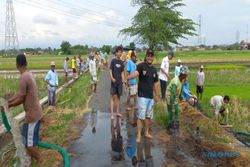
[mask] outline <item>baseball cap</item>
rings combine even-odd
[[[154,51],[152,49],[148,49],[146,55],[150,55],[150,54],[154,56]]]
[[[186,66],[182,66],[180,70],[180,74],[188,75],[189,71],[188,67]]]
[[[174,54],[174,53],[171,49],[168,53],[168,55],[172,56],[173,58]]]

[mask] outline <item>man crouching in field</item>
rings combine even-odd
[[[36,160],[38,164],[42,164],[42,158],[41,158],[39,153],[35,147],[38,144],[40,121],[42,117],[42,109],[39,103],[39,101],[36,82],[34,77],[32,73],[27,69],[27,62],[26,58],[24,54],[19,54],[16,58],[16,64],[17,68],[21,75],[19,81],[19,91],[15,97],[8,100],[8,106],[9,108],[23,104],[23,105],[25,112],[25,122],[23,125],[23,133],[24,145],[25,145],[30,156]]]

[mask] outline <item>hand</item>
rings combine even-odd
[[[5,112],[5,111],[3,106],[0,106],[0,112]]]
[[[130,83],[128,79],[127,83],[127,87],[130,87]]]
[[[115,82],[117,81],[113,78],[111,79],[114,84]]]

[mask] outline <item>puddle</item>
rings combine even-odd
[[[123,167],[132,166],[132,160],[138,162],[136,166],[146,166],[150,167],[153,166],[160,167],[164,161],[164,154],[159,145],[153,145],[151,141],[142,139],[141,144],[136,145],[135,139],[137,130],[136,129],[137,127],[125,119],[116,119],[112,121],[110,119],[110,114],[97,111],[92,111],[92,112],[85,114],[85,119],[88,124],[86,128],[83,131],[80,138],[69,148],[68,152],[72,153],[77,156],[71,157],[71,166],[74,167],[84,166],[85,167],[103,167],[110,166]]]

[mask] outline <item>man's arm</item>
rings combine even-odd
[[[24,101],[25,96],[22,96],[18,94],[17,96],[13,101],[9,102],[8,101],[8,105],[9,109],[11,107],[17,106],[23,103]]]
[[[112,71],[113,70],[109,69],[109,73],[111,81],[114,83],[116,80],[113,78]]]
[[[168,79],[170,79],[170,78],[169,74],[164,70],[166,69],[161,68],[160,70],[165,74]]]
[[[158,82],[155,82],[154,85],[154,91],[155,101],[157,104],[158,100]]]
[[[15,96],[9,99],[8,102],[9,103],[17,99],[17,95],[15,95]]]
[[[136,70],[135,72],[128,76],[128,80],[134,79],[135,78],[139,76],[139,72]]]

